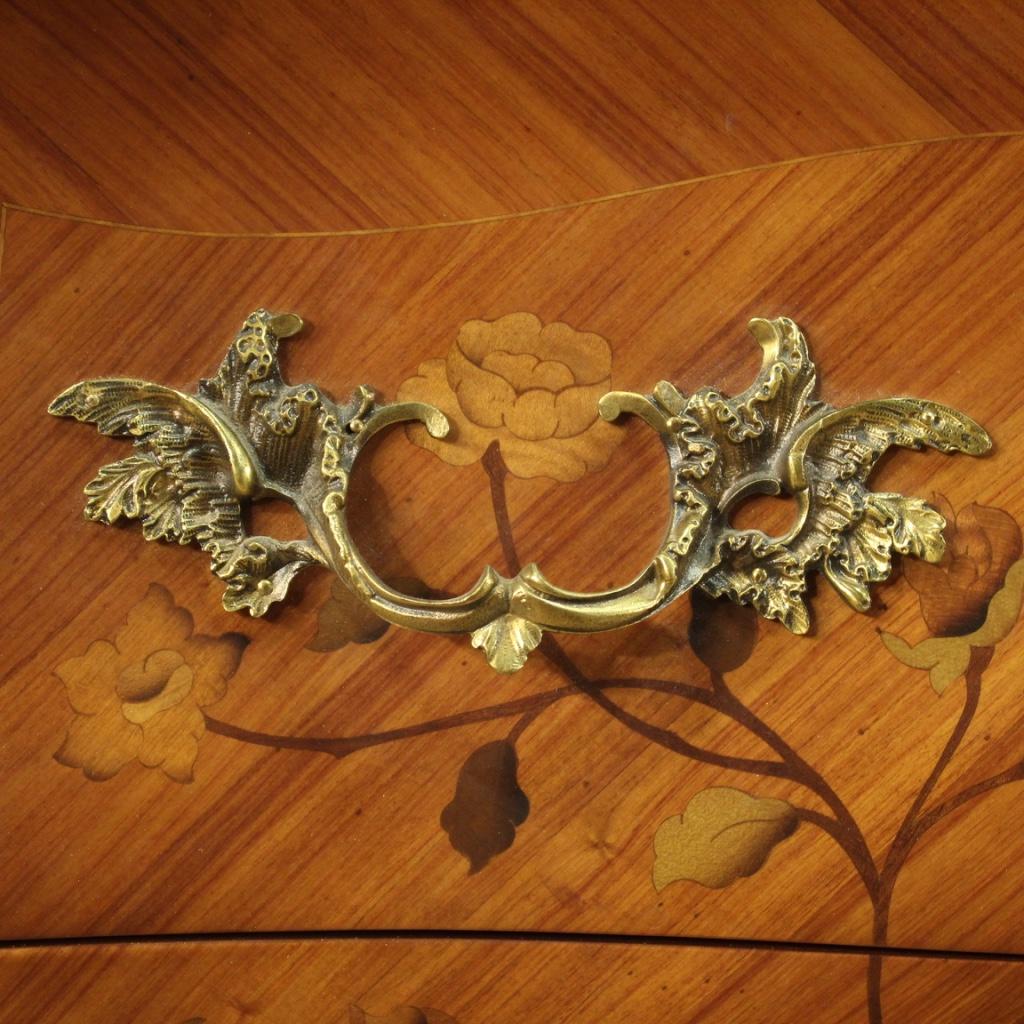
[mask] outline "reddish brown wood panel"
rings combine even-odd
[[[0,951],[0,1020],[6,1024],[214,1024],[295,1020],[311,1024],[489,1024],[495,1020],[572,1024],[616,1020],[657,1021],[669,1018],[713,1024],[784,1024],[803,1019],[840,1024],[861,1024],[866,955],[763,950],[709,949],[589,943],[390,939],[382,941],[348,939],[163,943]],[[1017,1024],[1024,993],[1024,964],[888,956],[884,961],[882,1002],[888,1020],[937,1024]]]
[[[1024,506],[1019,392],[1024,142],[1015,139],[942,143],[832,158],[501,223],[319,239],[223,239],[116,229],[9,211],[3,272],[4,358],[19,374],[2,427],[5,487],[0,502],[9,540],[4,649],[0,927],[7,938],[199,931],[410,927],[621,932],[1024,952],[1020,945],[1020,650],[1015,608],[943,696],[883,646],[879,630],[916,643],[982,617],[1019,558]],[[534,657],[518,676],[498,678],[465,642],[376,629],[316,577],[268,621],[226,614],[203,555],[81,520],[82,488],[100,463],[125,453],[125,446],[44,414],[54,393],[81,377],[123,372],[186,387],[215,368],[243,315],[258,304],[301,311],[315,324],[307,337],[286,342],[289,379],[318,381],[340,395],[365,380],[391,398],[419,376],[446,402],[444,363],[463,323],[522,312],[609,340],[612,386],[645,389],[664,376],[687,390],[714,382],[733,394],[749,384],[757,359],[742,326],[750,315],[789,313],[807,330],[827,399],[839,405],[877,394],[921,394],[966,410],[993,431],[997,447],[985,461],[903,452],[886,463],[876,486],[946,502],[951,558],[931,575],[897,577],[870,617],[854,613],[824,584],[812,599],[816,631],[807,639],[682,601],[651,623],[603,636],[564,639],[564,658]],[[645,563],[661,537],[666,486],[662,451],[640,427],[604,434],[597,463],[573,480],[565,443],[519,447],[514,429],[502,441],[525,460],[493,489],[474,422],[455,402],[467,464],[455,467],[396,432],[382,442],[356,482],[360,541],[386,575],[454,591],[504,555],[495,519],[503,500],[521,559],[537,559],[555,581],[585,589],[625,580]],[[729,788],[788,805],[782,830],[753,836],[723,889],[681,879],[654,890],[655,833],[699,794]],[[124,691],[125,671],[168,650],[202,680],[189,697]],[[483,769],[474,814],[459,809],[459,772],[482,747],[513,738],[518,765]],[[164,728],[140,737],[124,714],[131,699]],[[733,699],[706,697],[715,672],[723,672]],[[222,700],[209,672],[228,679]]]
[[[643,2],[572,4],[394,0],[390,2],[201,4],[5,0],[0,12],[0,200],[83,216],[199,230],[297,230],[389,226],[503,214],[775,161],[882,143],[1024,127],[1024,104],[1018,69],[1024,60],[1024,13],[1017,3],[907,4]]]

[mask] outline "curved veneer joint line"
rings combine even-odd
[[[895,552],[936,561],[943,555],[943,516],[919,499],[868,490],[867,480],[879,457],[892,445],[982,455],[992,446],[988,434],[969,417],[938,403],[912,398],[875,399],[839,410],[816,398],[816,371],[800,328],[789,318],[753,319],[748,326],[764,355],[753,385],[734,398],[706,386],[687,396],[663,380],[648,394],[612,391],[601,399],[597,411],[608,421],[635,414],[657,431],[666,451],[670,479],[668,528],[647,569],[626,586],[594,594],[556,588],[533,563],[508,578],[489,566],[465,594],[441,600],[407,596],[384,584],[358,550],[348,527],[347,489],[355,464],[368,438],[392,425],[417,420],[437,440],[448,434],[448,421],[441,411],[423,402],[379,403],[372,388],[361,386],[340,405],[314,384],[288,385],[280,374],[277,345],[303,328],[300,316],[258,309],[246,319],[215,376],[199,382],[195,395],[136,379],[104,378],[79,382],[52,401],[49,412],[94,424],[102,433],[134,439],[134,453],[102,468],[86,488],[86,517],[108,524],[124,518],[141,520],[145,538],[197,543],[211,555],[212,571],[225,582],[224,607],[260,616],[282,598],[298,571],[314,563],[334,570],[360,600],[386,621],[423,632],[469,634],[497,671],[517,671],[547,631],[589,633],[619,628],[654,615],[692,587],[748,605],[799,634],[811,626],[804,598],[810,573],[821,570],[853,608],[864,612],[870,605],[869,585],[889,576]],[[792,494],[800,507],[797,521],[783,537],[730,526],[730,514],[740,500],[758,494]],[[307,539],[287,542],[246,533],[243,503],[273,497],[291,501],[308,525]]]
[[[757,172],[784,168],[861,154],[953,143],[1019,138],[1024,137],[1024,130],[1005,130],[896,141],[801,156],[728,170],[535,208],[470,218],[403,225],[363,228],[282,231],[214,231],[134,224],[33,207],[10,200],[0,200],[0,208],[26,214],[116,230],[187,237],[225,239],[292,239],[371,236],[492,224],[582,208]]]
[[[0,951],[133,945],[171,946],[185,944],[221,944],[241,941],[259,943],[354,940],[377,942],[424,940],[468,942],[563,943],[577,944],[734,950],[761,950],[773,952],[820,954],[861,957],[880,954],[887,958],[933,959],[1001,963],[1024,963],[1024,953],[1000,950],[971,950],[932,947],[861,944],[730,937],[610,932],[440,928],[333,928],[300,930],[143,933],[127,933],[30,938],[0,939]]]

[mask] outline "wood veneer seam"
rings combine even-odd
[[[202,238],[231,239],[304,239],[373,236],[472,226],[518,220],[540,215],[578,209],[761,171],[778,169],[855,155],[931,145],[1024,137],[1024,130],[959,134],[876,144],[748,166],[701,176],[627,190],[549,206],[473,218],[384,227],[293,231],[257,231],[223,232],[132,224],[31,207],[8,200],[3,200],[3,208],[25,214],[132,232]]]
[[[721,949],[864,956],[881,954],[886,957],[1024,963],[1024,953],[996,951],[943,949],[916,947],[711,937],[640,935],[610,933],[437,929],[355,929],[351,930],[325,930],[143,934],[0,940],[0,952],[30,949],[105,946],[124,944],[161,944],[294,941],[393,941],[397,940],[539,942]]]

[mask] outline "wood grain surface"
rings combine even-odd
[[[6,0],[0,7],[0,198],[14,204],[130,223],[201,230],[315,230],[389,226],[498,215],[792,158],[906,140],[1024,128],[1024,12],[1016,2],[901,4],[800,0],[701,3],[622,0],[575,3],[402,0],[226,3]]]
[[[785,1024],[804,1019],[856,1024],[864,1020],[861,987],[865,956],[851,954],[531,941],[384,939],[375,940],[163,942],[143,945],[18,950],[0,957],[0,1019],[4,1024],[109,1021],[139,1024],[222,1024],[300,1021],[304,1024],[489,1024],[495,1020],[571,1024],[678,1019],[713,1024]],[[954,1024],[1018,1024],[1024,991],[1024,964],[893,957],[887,963],[887,1003],[891,1020]]]
[[[685,1005],[688,1021],[1019,1021],[1024,893],[1019,818],[1024,768],[1020,606],[1024,476],[1020,398],[1024,283],[1024,18],[1019,4],[617,4],[119,5],[0,5],[0,345],[12,382],[0,428],[6,556],[0,737],[0,1020],[79,1021],[655,1021]],[[129,446],[44,413],[51,398],[76,380],[119,373],[189,389],[214,371],[245,316],[257,306],[301,312],[311,327],[282,345],[286,376],[346,396],[357,384],[441,404],[457,426],[449,447],[397,429],[375,443],[351,485],[355,537],[384,577],[411,593],[458,593],[484,568],[536,560],[555,583],[584,591],[624,583],[645,566],[663,536],[668,483],[660,444],[642,425],[608,428],[575,408],[540,438],[507,407],[492,427],[477,412],[496,379],[517,400],[546,373],[607,381],[645,392],[659,379],[736,394],[752,381],[760,356],[744,328],[749,317],[789,315],[805,330],[828,402],[913,393],[963,409],[990,430],[996,446],[985,460],[902,451],[885,460],[872,486],[930,499],[947,516],[948,557],[934,568],[907,559],[866,616],[851,611],[824,581],[810,598],[814,628],[807,638],[698,596],[635,628],[545,645],[515,677],[498,677],[468,642],[384,628],[325,574],[311,574],[264,620],[227,613],[200,551],[145,541],[137,526],[105,528],[82,518],[83,486]],[[457,350],[470,331],[487,357],[469,390],[455,391]],[[270,503],[253,511],[260,532],[298,537],[302,522]],[[963,666],[941,695],[907,648]],[[782,528],[792,507],[763,501],[742,511],[743,525]],[[203,941],[204,934],[360,934],[356,937]],[[61,945],[61,939],[180,938],[174,942]],[[607,941],[515,941],[524,933],[603,936]],[[511,364],[503,350],[511,334],[534,362]],[[614,943],[614,936],[659,936],[687,944]],[[701,807],[722,831],[694,835]],[[403,928],[431,938],[373,938]]]

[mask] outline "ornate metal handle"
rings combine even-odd
[[[636,414],[657,431],[666,449],[671,479],[669,528],[647,570],[623,588],[600,593],[576,593],[553,586],[533,563],[509,580],[489,566],[471,589],[457,597],[437,601],[400,594],[379,578],[354,545],[346,521],[347,484],[356,460],[370,436],[395,423],[420,420],[435,439],[445,437],[449,423],[439,410],[421,403],[378,404],[373,389],[361,385],[347,403],[338,405],[314,385],[287,386],[278,368],[278,342],[301,331],[301,317],[259,310],[248,316],[215,377],[201,380],[195,395],[140,380],[112,378],[79,382],[54,399],[49,412],[95,424],[102,433],[134,438],[134,454],[105,466],[86,487],[86,517],[109,524],[123,517],[141,520],[145,538],[197,543],[211,555],[213,572],[226,582],[224,608],[261,615],[286,594],[291,581],[302,568],[316,563],[333,569],[376,614],[397,625],[428,632],[468,633],[498,671],[519,670],[546,630],[587,633],[619,628],[653,615],[694,585],[753,607],[799,634],[809,630],[809,616],[803,599],[809,571],[821,570],[853,607],[864,612],[870,605],[869,585],[890,575],[893,551],[935,561],[942,556],[944,519],[922,500],[868,490],[865,483],[879,456],[892,445],[982,455],[992,444],[979,424],[950,407],[914,398],[877,399],[838,410],[812,397],[817,379],[802,333],[789,318],[751,320],[750,330],[763,349],[763,364],[752,386],[732,399],[709,387],[684,397],[671,383],[660,381],[649,395],[615,391],[602,397],[598,410],[605,420]],[[740,500],[757,493],[794,495],[800,505],[798,520],[784,537],[730,527],[729,516]],[[242,503],[268,497],[289,499],[305,519],[310,537],[299,543],[246,534]]]

